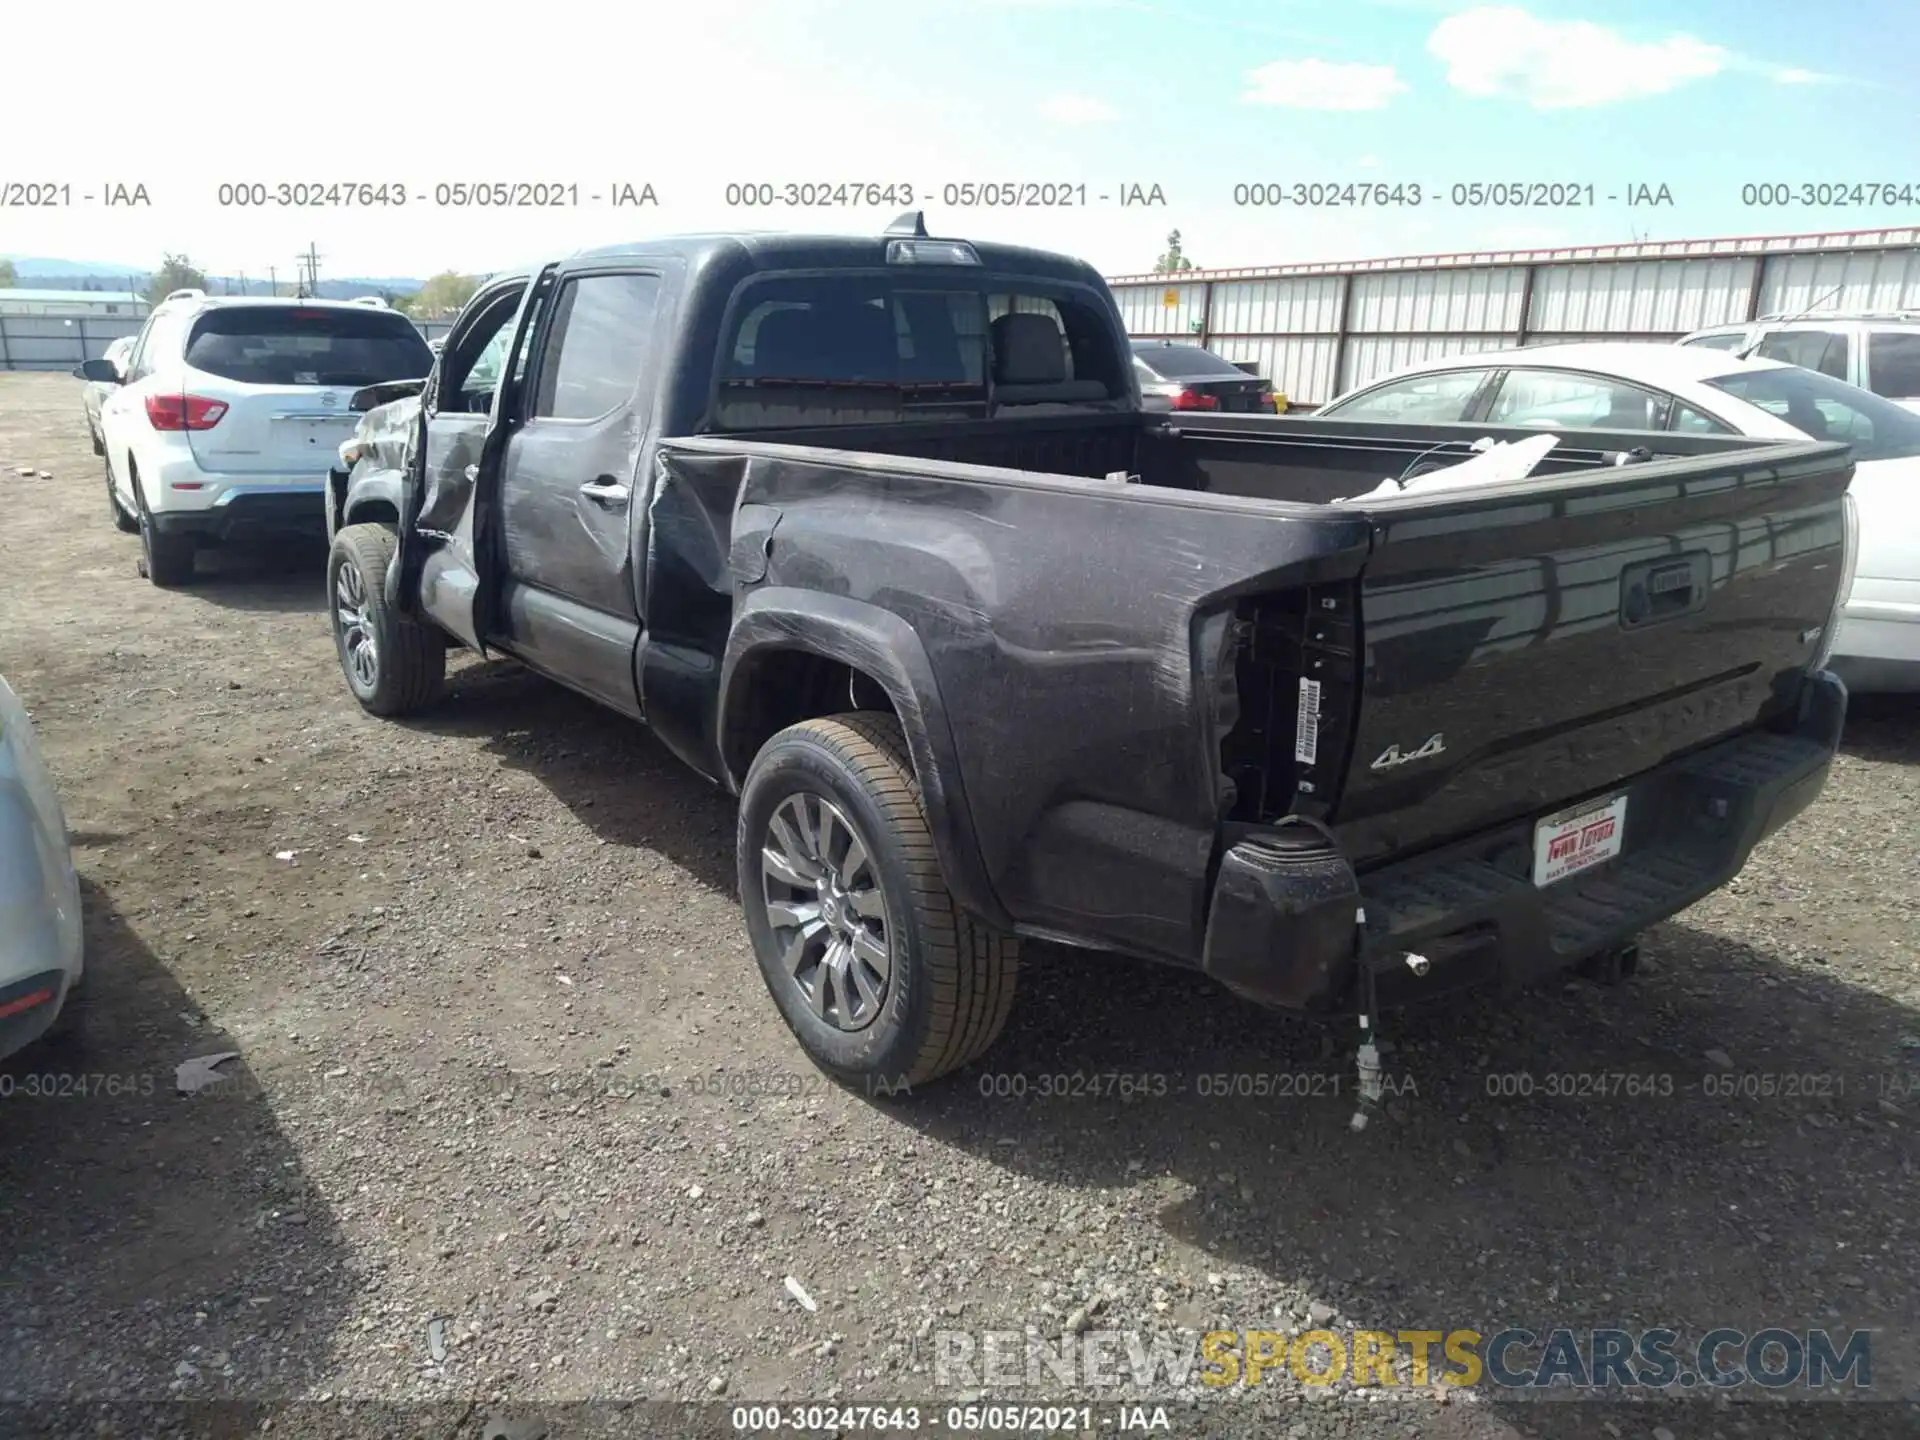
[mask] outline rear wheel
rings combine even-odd
[[[143,548],[142,571],[157,588],[174,588],[188,584],[194,578],[196,545],[193,537],[160,532],[142,493],[138,472],[129,456],[129,483],[137,508],[136,527],[139,531]]]
[[[756,756],[742,789],[737,858],[742,906],[763,978],[784,1019],[814,1062],[843,1081],[880,1094],[930,1081],[978,1059],[999,1036],[1012,1006],[1019,951],[1017,938],[992,931],[957,907],[940,870],[915,774],[899,724],[892,716],[862,712],[804,722],[777,733]]]
[[[421,710],[437,701],[444,691],[447,649],[438,631],[388,607],[384,594],[385,577],[397,549],[397,535],[381,524],[355,524],[338,531],[330,550],[327,580],[332,626],[343,674],[358,702],[372,714],[390,718]]]

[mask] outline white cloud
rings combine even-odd
[[[1249,88],[1242,98],[1245,103],[1289,108],[1340,111],[1376,110],[1387,106],[1394,96],[1410,88],[1397,76],[1393,66],[1308,60],[1274,62],[1251,71],[1247,77]]]
[[[1539,109],[1580,108],[1663,94],[1743,65],[1730,50],[1678,32],[1656,40],[1636,41],[1592,21],[1545,21],[1516,6],[1482,6],[1443,19],[1430,34],[1427,49],[1446,66],[1448,84],[1469,96],[1518,98]]]
[[[1060,93],[1047,98],[1039,107],[1041,114],[1048,119],[1065,125],[1083,125],[1109,122],[1118,119],[1118,111],[1105,102],[1092,97],[1071,93]]]

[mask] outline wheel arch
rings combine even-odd
[[[772,734],[799,721],[860,709],[890,711],[901,724],[940,864],[955,901],[999,929],[1012,929],[1012,922],[991,885],[979,849],[956,750],[933,668],[919,637],[901,617],[864,601],[772,586],[749,595],[736,616],[721,667],[717,742],[726,786],[737,795],[755,755]]]

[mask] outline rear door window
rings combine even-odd
[[[1869,341],[1869,388],[1875,393],[1894,399],[1920,399],[1920,329],[1873,331]]]
[[[556,301],[533,412],[536,417],[585,420],[600,418],[630,398],[636,389],[650,342],[660,285],[658,276],[641,274],[589,275],[566,282]]]
[[[1735,332],[1694,337],[1680,342],[1688,346],[1729,351],[1739,348],[1746,341],[1746,331]]]
[[[1647,430],[1664,428],[1668,397],[1607,377],[1543,370],[1515,369],[1505,377],[1487,419],[1489,423],[1555,429]]]
[[[403,316],[388,311],[239,305],[210,309],[195,323],[184,354],[188,366],[233,382],[258,385],[362,387],[386,381],[424,377],[433,366],[433,354],[415,327]]]
[[[1463,420],[1468,405],[1485,382],[1489,373],[1486,369],[1453,369],[1412,376],[1385,384],[1326,409],[1325,414],[1343,419],[1385,420],[1412,423],[1443,423]]]

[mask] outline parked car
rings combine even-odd
[[[1768,315],[1750,323],[1712,327],[1685,336],[1677,343],[1740,353],[1801,366],[1858,386],[1920,413],[1920,310],[1811,315]]]
[[[109,507],[118,528],[141,534],[145,572],[156,586],[179,586],[192,580],[197,548],[278,534],[322,531],[324,476],[358,419],[345,403],[356,389],[386,380],[427,375],[434,357],[412,322],[378,302],[209,296],[198,290],[180,290],[154,309],[141,332],[122,376],[106,360],[86,362],[84,376],[110,387],[101,409]]]
[[[331,621],[346,686],[369,713],[402,716],[441,697],[449,644],[507,657],[647,724],[671,753],[738,797],[737,880],[748,935],[771,998],[813,1061],[843,1080],[893,1092],[981,1056],[1008,1017],[1024,937],[1189,966],[1267,1005],[1358,1015],[1477,981],[1631,967],[1633,934],[1719,886],[1822,789],[1844,717],[1845,688],[1822,668],[1847,580],[1850,455],[1841,443],[1677,434],[1674,460],[1615,466],[1601,452],[1630,434],[1556,452],[1530,480],[1382,496],[1365,493],[1460,434],[1446,426],[1141,412],[1121,313],[1097,270],[1064,255],[930,237],[916,214],[874,237],[709,236],[605,247],[488,280],[464,310],[430,379],[357,395],[368,414],[332,477]]]
[[[1437,358],[1366,383],[1322,408],[1329,418],[1518,425],[1577,430],[1598,428],[1846,441],[1852,448],[1857,467],[1851,491],[1859,511],[1861,538],[1856,572],[1831,664],[1852,688],[1861,691],[1920,691],[1920,416],[1845,381],[1776,360],[1739,359],[1716,348],[1624,342],[1537,347]],[[1669,442],[1646,440],[1656,451]]]
[[[26,710],[11,687],[0,677],[0,1059],[44,1036],[74,1029],[80,1013],[79,989],[84,973],[81,897],[64,815]]]
[[[1134,340],[1132,344],[1136,374],[1139,380],[1143,410],[1204,411],[1227,413],[1277,413],[1286,411],[1285,397],[1277,396],[1271,383],[1202,347],[1165,340]]]
[[[104,456],[105,452],[100,426],[101,403],[113,387],[104,381],[87,380],[83,390],[83,403],[94,453]],[[126,360],[136,336],[124,336],[111,341],[105,348],[102,359],[114,366],[117,374],[124,374]],[[79,378],[85,378],[83,367],[76,367],[72,373]]]

